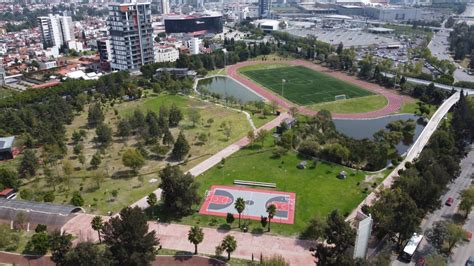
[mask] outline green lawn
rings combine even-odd
[[[404,102],[400,109],[397,113],[402,113],[419,114],[419,108],[417,102],[418,104],[419,100],[418,100],[411,102]],[[428,108],[430,109],[430,113],[427,117],[431,117],[437,109],[437,106],[428,104]]]
[[[296,153],[291,152],[279,159],[273,159],[271,151],[268,146],[274,141],[269,138],[265,150],[249,147],[243,149],[227,159],[223,168],[215,167],[195,178],[200,184],[199,193],[203,196],[212,185],[232,185],[235,179],[277,183],[277,191],[296,192],[296,200],[295,221],[294,225],[272,224],[272,232],[280,234],[296,236],[305,229],[310,219],[316,215],[325,216],[334,209],[338,209],[343,214],[348,213],[360,203],[366,195],[362,190],[370,184],[364,184],[365,172],[356,172],[342,166],[318,161],[316,168],[309,167],[303,170],[297,169],[297,164],[302,160]],[[225,218],[221,217],[207,216],[196,213],[180,219],[180,222],[187,224],[198,224],[208,227],[218,227],[225,223]],[[260,221],[250,221],[249,231],[258,232],[261,228]],[[347,180],[337,179],[337,174],[343,170],[348,173]],[[161,213],[160,217],[165,219],[169,218],[167,213]],[[235,221],[232,227],[238,226]]]
[[[271,65],[264,69],[251,70],[247,69],[241,70],[242,74],[247,76],[256,82],[278,94],[282,95],[289,100],[300,105],[308,105],[331,101],[335,101],[335,96],[344,94],[348,98],[353,98],[373,95],[374,93],[338,79],[302,66],[282,66],[278,63],[277,67],[270,68]],[[282,91],[282,79],[286,80]]]
[[[328,110],[333,113],[362,113],[377,110],[382,108],[388,104],[388,100],[382,95],[373,95],[369,96],[349,99],[332,102],[316,104],[317,105],[311,105],[310,108],[317,111],[324,109]]]
[[[93,140],[96,134],[94,129],[84,127],[87,120],[87,111],[76,116],[71,125],[66,126],[66,137],[70,138],[74,130],[84,129],[88,135],[83,142],[86,165],[82,166],[73,152],[73,143],[67,143],[68,153],[65,157],[75,168],[67,182],[56,187],[54,203],[68,203],[71,198],[73,191],[80,190],[85,202],[84,207],[88,212],[105,214],[109,211],[116,212],[157,189],[159,181],[150,183],[150,179],[159,179],[157,172],[169,162],[160,158],[155,157],[151,151],[151,145],[147,146],[150,156],[139,172],[143,176],[143,181],[135,175],[129,174],[129,169],[122,164],[122,155],[125,150],[137,145],[137,136],[130,137],[126,140],[115,137],[102,156],[102,162],[97,170],[89,169],[90,158],[97,152],[98,148]],[[151,110],[158,112],[161,106],[165,105],[169,108],[173,103],[182,109],[184,117],[179,126],[170,130],[176,139],[181,129],[189,143],[191,156],[186,164],[181,166],[184,171],[188,170],[232,143],[247,135],[251,127],[244,114],[210,103],[184,96],[161,94],[159,95],[150,95],[146,98],[129,102],[117,103],[111,108],[109,103],[104,105],[105,122],[116,132],[116,125],[120,118],[130,116],[138,107],[144,111]],[[27,188],[31,190],[34,195],[39,195],[43,192],[54,189],[41,174],[41,169],[39,174],[28,183],[23,185],[20,190]],[[107,177],[97,186],[92,177],[96,171],[107,173]],[[194,127],[188,116],[189,112],[197,112],[201,115],[201,119]],[[20,158],[2,163],[0,167],[16,168]],[[232,128],[230,137],[225,136],[220,126],[224,122]],[[209,134],[208,140],[204,143],[198,142],[197,136],[202,133]],[[63,174],[61,164],[51,170],[59,176]],[[115,190],[119,193],[115,199],[110,193]],[[207,122],[210,118],[214,119],[212,123]],[[36,155],[42,155],[39,150]]]

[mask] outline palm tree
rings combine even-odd
[[[157,197],[155,193],[153,192],[149,194],[147,198],[147,202],[148,204],[151,208],[152,214],[152,218],[154,215],[154,206],[156,205],[157,201]]]
[[[195,250],[194,254],[196,254],[198,253],[197,246],[202,242],[204,238],[204,234],[202,229],[198,226],[194,226],[192,227],[191,227],[188,233],[188,240],[195,246]]]
[[[273,204],[272,204],[268,206],[266,211],[268,214],[268,232],[270,232],[270,227],[271,221],[276,213],[277,209],[275,205]]]
[[[234,205],[234,207],[237,211],[239,215],[239,229],[241,225],[241,214],[245,209],[245,200],[243,198],[239,197],[236,201]]]
[[[237,249],[237,242],[233,236],[229,235],[227,235],[223,240],[221,244],[221,248],[227,252],[228,256],[228,260],[230,260],[230,254]]]
[[[92,219],[91,224],[91,226],[93,230],[97,231],[99,240],[100,244],[101,242],[101,231],[103,227],[103,223],[102,218],[101,216],[96,216]]]

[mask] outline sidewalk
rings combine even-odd
[[[256,235],[235,231],[221,231],[217,229],[207,228],[203,228],[204,234],[204,241],[198,247],[199,253],[212,255],[215,254],[215,248],[222,240],[227,235],[233,235],[236,239],[238,248],[231,256],[251,260],[252,254],[257,261],[262,253],[263,256],[282,255],[292,265],[314,265],[314,259],[308,249],[311,245],[311,241],[299,240],[294,238],[263,234],[264,235]],[[186,225],[148,222],[149,229],[155,231],[163,248],[184,251],[194,252],[194,245],[188,241],[187,236],[190,226]],[[77,241],[98,241],[97,232],[90,227],[90,223],[95,216],[81,213],[69,221],[62,229],[67,232],[76,236]],[[109,217],[102,217],[105,222]]]

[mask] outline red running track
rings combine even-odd
[[[300,60],[294,60],[290,61],[249,61],[243,62],[233,65],[227,67],[227,71],[228,75],[240,82],[252,90],[268,100],[277,102],[279,106],[288,109],[293,106],[297,107],[300,113],[308,115],[315,115],[317,112],[308,108],[296,105],[255,83],[250,79],[242,75],[238,74],[237,70],[241,67],[258,64],[268,64],[285,63],[291,65],[301,65],[319,72],[322,72],[333,77],[356,85],[360,87],[384,96],[388,99],[388,104],[383,108],[373,111],[362,113],[352,113],[348,114],[340,113],[332,113],[333,118],[346,119],[362,119],[375,118],[391,114],[399,110],[403,102],[403,97],[377,84],[358,79],[357,78],[338,71],[334,71],[319,65],[314,64],[308,61]]]

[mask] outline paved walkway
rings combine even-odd
[[[294,238],[263,234],[264,235],[256,235],[235,231],[222,231],[217,229],[207,228],[203,228],[205,236],[203,243],[199,245],[199,253],[207,254],[211,255],[215,253],[215,248],[227,234],[233,235],[236,239],[238,244],[237,250],[231,256],[250,260],[253,254],[256,260],[261,254],[264,256],[270,256],[278,254],[283,256],[289,261],[291,265],[314,265],[314,257],[311,256],[309,249],[311,242]],[[187,236],[190,226],[186,225],[149,222],[149,229],[156,232],[163,248],[185,251],[194,252],[194,246],[187,240]],[[98,241],[97,231],[93,231],[90,225],[94,215],[82,213],[78,215],[63,226],[63,230],[76,236],[78,241]],[[105,222],[109,217],[102,217]]]
[[[363,119],[374,118],[391,114],[399,110],[403,102],[403,98],[404,97],[377,84],[362,80],[339,71],[335,71],[308,61],[302,60],[294,60],[290,61],[249,61],[243,62],[233,65],[227,67],[227,74],[270,101],[274,101],[284,108],[288,109],[292,107],[297,107],[300,113],[308,115],[314,115],[318,112],[301,106],[298,106],[294,104],[265,88],[255,83],[247,77],[238,74],[238,69],[245,66],[260,64],[267,64],[284,63],[292,65],[301,65],[326,74],[336,78],[356,85],[371,91],[382,95],[386,97],[388,101],[387,105],[381,109],[369,112],[352,114],[344,114],[334,113],[332,114],[333,118],[346,119]]]

